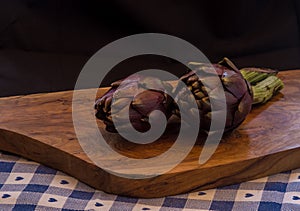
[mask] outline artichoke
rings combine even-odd
[[[284,86],[282,82],[277,76],[276,78],[277,71],[271,69],[261,68],[244,68],[240,71],[228,58],[224,58],[220,63],[211,65],[202,63],[197,63],[193,62],[189,63],[190,69],[181,79],[186,84],[193,94],[197,102],[200,115],[201,124],[200,127],[205,130],[209,130],[211,119],[211,106],[209,96],[213,97],[217,87],[216,78],[213,73],[216,72],[222,84],[225,95],[226,107],[226,121],[224,130],[225,132],[230,131],[238,127],[245,119],[248,114],[251,110],[253,104],[261,104],[266,102]],[[187,104],[185,98],[188,94],[178,87],[176,91],[177,99],[177,104],[183,106]],[[199,79],[196,73],[200,70],[202,74],[205,73],[205,77]],[[215,109],[219,110],[224,109],[221,101]],[[195,115],[195,111],[186,109],[189,115]],[[180,116],[180,111],[176,108],[174,113],[178,116]],[[202,82],[204,81],[208,82],[209,87],[205,87]]]
[[[219,91],[216,89],[219,82],[217,77],[215,75],[216,72],[222,84],[224,91],[226,103],[226,114],[225,132],[233,129],[240,125],[251,110],[252,100],[252,92],[249,83],[245,80],[240,72],[231,61],[226,58],[218,64],[211,64],[195,63],[193,62],[189,63],[190,68],[189,72],[182,76],[181,79],[188,87],[195,97],[199,110],[201,123],[200,128],[205,130],[209,130],[211,119],[211,106],[209,98],[214,96],[214,92]],[[183,107],[186,103],[184,96],[189,95],[181,89],[175,90],[177,96],[177,104]],[[201,71],[202,75],[205,73],[204,77],[200,79],[197,75],[197,71]],[[225,108],[221,101],[219,106],[215,108],[221,110]],[[188,111],[190,115],[195,115],[195,111]],[[207,82],[208,88],[203,85],[203,81]],[[180,115],[178,110],[175,110],[175,114]]]
[[[165,82],[153,77],[135,74],[133,77],[117,81],[111,84],[111,88],[101,98],[97,99],[95,105],[96,113],[96,117],[104,122],[106,126],[106,130],[112,132],[117,132],[111,116],[114,115],[114,119],[122,123],[122,128],[117,129],[125,131],[130,127],[131,127],[130,122],[135,129],[140,132],[145,132],[150,129],[149,114],[154,110],[159,110],[163,112],[167,119],[172,115],[172,98],[166,93],[172,91],[172,86]],[[129,117],[130,123],[127,117],[121,115],[128,115],[128,113],[122,109],[126,109],[129,104]],[[113,98],[114,100],[114,107],[115,111],[112,115],[111,106]],[[156,122],[155,115],[153,121]]]

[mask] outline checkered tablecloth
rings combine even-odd
[[[181,210],[218,210],[222,211],[233,210],[248,210],[275,211],[279,210],[292,211],[296,211],[300,210],[300,169],[298,169],[251,181],[215,189],[162,198],[150,199],[144,199],[132,198],[108,194],[94,189],[63,173],[52,169],[31,161],[9,154],[1,152],[0,155],[0,211],[13,210],[84,210],[106,210],[119,211],[134,210],[138,211],[147,210],[170,210],[174,211]]]

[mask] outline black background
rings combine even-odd
[[[176,36],[189,42],[197,47],[213,62],[217,62],[225,56],[233,60],[238,67],[253,66],[269,67],[281,70],[300,68],[299,23],[300,7],[298,1],[286,0],[257,0],[247,1],[239,0],[215,1],[183,0],[137,1],[52,0],[0,0],[0,96],[14,95],[72,89],[79,73],[86,61],[98,50],[105,45],[119,38],[138,33],[163,33]],[[166,69],[176,74],[179,70],[175,62],[169,59],[155,56],[149,57],[139,57],[119,65],[108,75],[103,85],[107,85],[114,80],[121,78],[139,69],[156,67]]]

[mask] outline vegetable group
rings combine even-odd
[[[141,132],[146,132],[151,126],[149,122],[149,114],[154,110],[159,110],[163,112],[168,120],[172,114],[181,116],[180,112],[186,112],[185,115],[200,115],[200,129],[207,131],[210,127],[212,113],[224,109],[224,101],[215,98],[214,111],[209,100],[215,97],[220,80],[224,91],[226,104],[226,122],[224,131],[231,131],[240,125],[244,120],[250,111],[253,104],[265,103],[275,94],[283,88],[283,83],[276,75],[278,72],[270,69],[256,68],[244,68],[240,70],[228,59],[224,58],[220,63],[211,65],[210,64],[191,62],[187,73],[179,79],[184,82],[193,95],[189,95],[187,91],[183,89],[176,83],[161,81],[157,78],[139,75],[113,83],[111,89],[100,98],[96,100],[95,106],[96,112],[96,117],[101,120],[106,124],[106,129],[111,132],[117,132],[113,123],[113,119],[123,123],[121,128],[116,129],[124,131],[132,125],[135,129]],[[192,96],[197,103],[198,110],[188,108],[188,103]],[[130,122],[126,121],[126,117],[121,115],[128,114],[128,112],[120,112],[124,109],[128,109],[129,105],[129,116]],[[176,97],[176,103],[170,96],[166,94],[166,89],[169,93],[172,91]],[[114,99],[114,112],[112,113],[111,109],[112,99]],[[187,108],[183,111],[179,111],[179,107]],[[170,84],[176,84],[173,88]],[[198,75],[204,76],[200,79]],[[154,124],[156,123],[154,118]]]

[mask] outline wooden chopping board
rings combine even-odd
[[[137,197],[159,197],[206,189],[237,183],[300,167],[300,70],[280,72],[279,76],[284,80],[285,87],[278,95],[265,105],[254,107],[244,123],[230,135],[226,135],[222,140],[216,151],[209,161],[202,165],[198,164],[199,155],[202,149],[201,138],[186,158],[180,165],[163,175],[152,178],[135,180],[119,177],[111,174],[98,167],[89,159],[80,146],[76,137],[72,121],[72,91],[0,98],[0,150],[11,152],[25,157],[70,174],[81,181],[95,188],[111,193]],[[109,140],[106,140],[115,151],[134,158],[145,158],[158,155],[166,150],[173,144],[172,133],[164,135],[162,139],[149,145],[138,145],[126,141],[116,135],[105,132],[103,123],[98,122],[100,129]],[[103,94],[108,89],[99,89],[99,95]],[[84,99],[82,105],[84,109],[94,109],[84,105]],[[82,90],[83,95],[90,90]],[[127,166],[120,166],[121,169]]]

